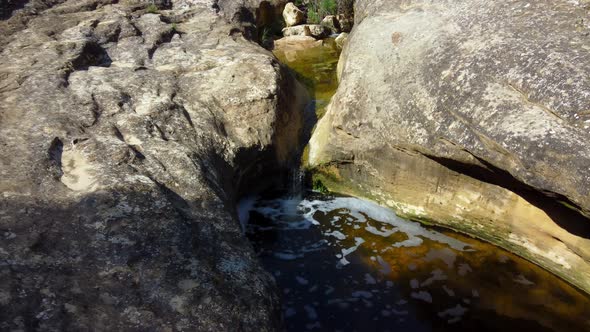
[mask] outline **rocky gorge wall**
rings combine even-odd
[[[590,144],[590,105],[588,4],[584,1],[429,1],[425,0],[383,1],[358,0],[355,4],[355,27],[343,52],[339,65],[340,86],[310,141],[310,161],[317,175],[331,190],[370,198],[390,207],[403,216],[452,228],[497,244],[542,266],[590,293]]]
[[[279,179],[300,146],[301,110],[307,99],[306,92],[270,53],[246,38],[239,20],[228,23],[225,17],[236,17],[231,11],[249,12],[253,18],[260,2],[239,3],[234,7],[223,7],[223,1],[189,0],[165,1],[155,10],[145,1],[70,0],[36,8],[40,1],[33,1],[1,24],[0,85],[0,330],[149,330],[258,331],[280,329],[280,307],[273,279],[262,269],[236,218],[235,203],[241,189],[271,184],[270,179]]]

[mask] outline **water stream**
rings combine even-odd
[[[294,187],[286,196],[274,195],[247,198],[240,202],[239,214],[245,230],[266,269],[274,276],[281,291],[285,324],[287,331],[590,331],[590,298],[565,282],[535,265],[490,244],[446,230],[431,228],[398,217],[390,210],[361,199],[300,191],[301,172],[294,170]],[[337,87],[336,68],[339,52],[332,39],[304,46],[294,44],[275,49],[275,55],[292,69],[307,86],[315,101],[312,105],[316,119],[320,117]]]
[[[303,199],[283,198],[257,199],[251,206],[247,232],[263,264],[275,278],[282,293],[285,324],[288,331],[552,331],[590,331],[590,299],[560,279],[531,263],[489,244],[445,230],[428,228],[416,223],[399,218],[390,210],[360,199],[308,193]]]

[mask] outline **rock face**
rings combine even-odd
[[[235,204],[241,189],[262,185],[259,179],[281,174],[298,147],[305,91],[270,53],[234,32],[208,1],[170,1],[156,13],[147,13],[145,1],[118,1],[70,0],[43,10],[28,19],[26,26],[2,27],[4,45],[0,54],[0,317],[0,330],[62,330],[263,331],[280,329],[280,307],[272,278],[261,268],[236,219]]]
[[[290,2],[286,4],[286,5],[283,12],[283,17],[288,28],[289,27],[295,26],[299,24],[305,23],[305,13],[297,8],[293,3]]]
[[[321,39],[326,37],[330,35],[330,29],[325,26],[321,25],[313,24],[304,24],[306,25],[301,25],[290,27],[285,28],[282,30],[284,37],[295,36],[309,36],[313,37],[317,39]]]
[[[355,7],[355,28],[344,49],[339,66],[340,87],[311,140],[310,159],[320,177],[334,190],[369,197],[391,207],[404,216],[437,223],[483,238],[528,258],[590,293],[590,157],[590,55],[588,48],[590,30],[585,20],[589,9],[570,1],[439,1],[435,6],[429,1],[380,1],[358,0]]]

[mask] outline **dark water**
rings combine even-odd
[[[425,228],[419,224],[399,218],[389,210],[360,199],[313,194],[303,199],[244,200],[242,214],[250,207],[247,232],[264,265],[274,276],[282,292],[285,327],[290,331],[557,331],[590,331],[590,299],[558,278],[512,254],[493,246],[474,239],[446,231]]]

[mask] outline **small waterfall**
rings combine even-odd
[[[303,192],[303,184],[305,173],[304,168],[297,166],[290,170],[290,180],[289,197],[292,199],[301,199]]]

